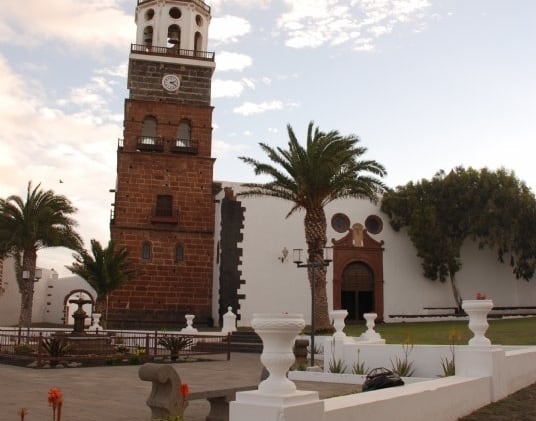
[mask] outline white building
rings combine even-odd
[[[221,317],[230,305],[237,314],[239,326],[249,325],[252,314],[258,312],[296,312],[304,314],[306,320],[310,319],[311,299],[306,270],[298,268],[292,261],[292,249],[298,248],[306,249],[304,237],[303,212],[285,218],[292,205],[288,202],[266,197],[246,198],[235,195],[242,189],[239,183],[222,182],[220,191],[216,194],[215,255],[213,278],[213,317],[216,324],[221,324]],[[423,315],[434,313],[426,307],[455,307],[450,282],[430,281],[422,275],[421,262],[413,245],[404,231],[396,232],[391,228],[387,216],[380,211],[379,206],[364,200],[349,199],[330,204],[326,209],[328,245],[334,246],[333,260],[327,271],[329,308],[346,308],[350,314],[347,320],[358,319],[363,312],[375,311],[387,322],[396,320],[395,315]],[[475,243],[468,241],[462,249],[462,268],[457,275],[458,287],[464,299],[474,298],[477,292],[485,293],[499,307],[519,307],[536,306],[536,282],[516,279],[509,264],[502,264],[497,259],[495,251],[487,249],[479,250]],[[96,299],[95,291],[83,280],[77,276],[58,278],[56,271],[43,269],[43,277],[35,285],[33,322],[63,324],[65,314],[70,315],[76,308],[68,301],[82,294],[84,298]],[[1,268],[0,291],[0,325],[15,325],[18,321],[20,306],[20,296],[14,276],[13,261],[7,258]],[[351,227],[359,223],[365,228],[361,238]],[[177,320],[177,327],[183,326],[185,320]],[[91,304],[83,308],[91,315]]]

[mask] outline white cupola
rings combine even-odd
[[[179,51],[188,50],[192,52],[200,52],[207,51],[208,29],[211,17],[210,12],[210,7],[201,0],[138,0],[136,11],[136,23],[137,27],[136,44],[145,48],[158,48],[175,49]],[[187,53],[183,55],[191,55]]]

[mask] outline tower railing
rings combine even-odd
[[[182,0],[187,2],[192,3],[198,6],[208,13],[210,13],[211,8],[201,0]],[[138,6],[143,4],[146,3],[155,2],[155,0],[138,0],[137,3]]]
[[[146,44],[131,44],[131,52],[134,53],[149,55],[167,56],[174,57],[181,57],[194,59],[208,61],[215,61],[215,53],[213,52],[194,50],[183,49],[179,49],[175,47],[165,47],[157,46]]]
[[[136,150],[140,151],[163,152],[167,152],[189,154],[196,154],[198,151],[198,140],[189,138],[170,138],[162,137],[142,136],[138,136],[136,140]],[[118,149],[123,150],[125,145],[124,139],[118,138]]]

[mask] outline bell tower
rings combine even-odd
[[[212,280],[214,248],[214,201],[212,190],[214,160],[211,155],[212,112],[211,99],[211,78],[215,68],[214,53],[207,51],[208,28],[211,18],[210,7],[200,0],[137,0],[135,20],[137,25],[136,42],[130,46],[128,81],[129,96],[124,106],[124,138],[119,140],[117,155],[117,178],[111,222],[111,237],[119,247],[127,247],[132,265],[136,272],[134,278],[110,296],[108,311],[108,327],[125,328],[129,327],[146,328],[167,326],[176,328],[184,323],[184,314],[194,314],[198,324],[211,322]]]

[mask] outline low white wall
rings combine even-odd
[[[406,385],[402,387],[398,387],[338,397],[324,400],[324,421],[337,421],[382,420],[396,419],[398,421],[452,421],[490,403],[489,393],[490,385],[490,378],[471,378],[449,377],[440,379]]]
[[[378,367],[392,368],[392,363],[395,363],[396,359],[405,359],[404,350],[402,345],[369,344],[364,342],[353,342],[353,338],[347,338],[346,342],[326,338],[324,345],[324,365],[325,369],[329,368],[330,362],[334,360],[342,359],[346,367],[346,372],[351,374],[353,365],[357,362],[359,349],[359,361],[364,364],[366,369],[372,369]],[[451,350],[448,345],[416,345],[412,348],[408,348],[408,361],[413,362],[413,366],[415,370],[413,376],[418,377],[434,378],[443,374],[441,362],[443,360],[452,358]],[[333,355],[332,351],[334,343],[335,352]]]

